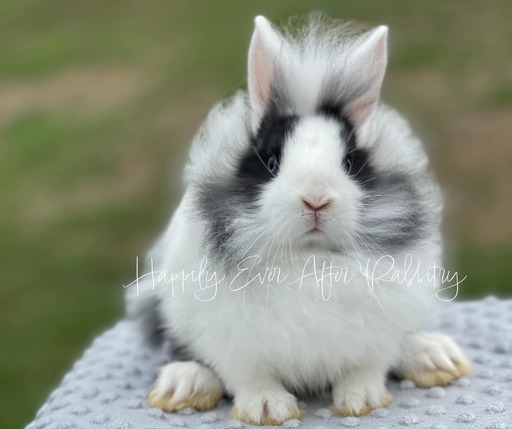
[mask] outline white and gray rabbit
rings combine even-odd
[[[183,359],[163,366],[149,399],[151,405],[169,412],[192,406],[200,410],[213,408],[224,394],[234,397],[232,416],[253,424],[277,424],[302,415],[295,395],[312,392],[332,391],[333,409],[341,415],[362,415],[392,402],[384,383],[390,371],[423,387],[445,384],[470,372],[470,363],[456,344],[447,336],[419,331],[433,314],[441,264],[441,192],[429,172],[426,154],[404,118],[378,100],[387,62],[387,26],[381,26],[367,31],[312,13],[280,31],[262,16],[256,18],[248,58],[248,91],[241,91],[213,108],[193,143],[185,173],[185,191],[168,227],[148,257],[151,272],[136,288],[128,288],[128,313],[148,324],[156,323]]]

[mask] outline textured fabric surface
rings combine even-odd
[[[390,408],[374,410],[369,416],[359,418],[334,416],[328,409],[329,399],[301,401],[300,405],[306,412],[305,419],[286,421],[283,428],[338,428],[349,427],[372,428],[403,428],[407,427],[440,429],[469,428],[512,429],[512,300],[500,300],[491,297],[481,301],[442,304],[439,320],[432,329],[452,335],[465,350],[473,361],[474,373],[471,377],[461,379],[449,386],[418,390],[410,381],[388,380],[388,386],[395,399]],[[38,412],[35,420],[26,427],[30,429],[101,428],[208,428],[236,428],[253,427],[229,417],[230,402],[223,399],[218,407],[211,411],[201,413],[189,408],[173,414],[149,408],[145,399],[155,379],[159,366],[169,361],[169,350],[164,347],[155,351],[146,347],[132,322],[122,321],[95,340]]]

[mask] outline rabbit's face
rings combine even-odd
[[[228,178],[214,178],[200,187],[200,207],[206,227],[206,240],[212,251],[211,255],[233,264],[248,256],[275,257],[289,257],[305,251],[309,254],[318,251],[342,252],[353,249],[365,227],[364,208],[368,203],[370,189],[375,178],[367,152],[356,146],[354,130],[349,121],[332,113],[333,109],[321,109],[315,114],[301,117],[295,114],[281,114],[272,110],[263,119],[260,126],[241,155],[232,161],[236,164],[234,175]]]
[[[250,121],[251,137],[244,141],[245,148],[230,151],[231,177],[217,175],[200,187],[200,210],[206,226],[206,242],[212,250],[212,255],[235,264],[243,257],[253,254],[282,256],[303,250],[343,252],[347,249],[357,249],[360,240],[384,247],[413,236],[411,227],[418,224],[416,211],[409,208],[415,193],[406,178],[391,172],[382,177],[373,170],[367,146],[358,140],[377,103],[386,65],[386,27],[379,27],[348,42],[339,41],[323,33],[310,36],[315,43],[302,45],[283,37],[265,19],[257,19],[249,53],[248,86],[248,117]]]
[[[267,182],[259,184],[258,197],[258,218],[261,219],[262,227],[268,229],[276,247],[292,245],[299,248],[312,245],[332,249],[342,249],[345,243],[350,242],[358,228],[358,218],[362,203],[363,193],[361,185],[357,180],[355,169],[361,166],[355,166],[353,157],[354,147],[350,147],[350,128],[334,118],[321,114],[304,118],[290,118],[286,132],[281,134],[279,146],[266,147],[265,131],[257,137],[259,146],[256,156],[260,162],[255,168],[266,170]],[[244,161],[240,167],[240,173],[248,179],[255,171],[244,171]],[[361,176],[366,166],[362,166]]]

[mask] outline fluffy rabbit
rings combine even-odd
[[[337,414],[360,416],[392,402],[384,384],[389,370],[424,387],[447,383],[470,372],[470,363],[455,343],[444,335],[418,331],[432,315],[439,279],[441,251],[440,223],[442,204],[440,190],[428,171],[428,161],[419,141],[401,115],[378,101],[387,61],[386,45],[387,27],[381,26],[368,31],[315,14],[296,20],[286,30],[277,30],[262,16],[256,18],[248,59],[248,89],[215,106],[193,142],[185,175],[185,193],[168,227],[149,255],[150,274],[128,290],[128,314],[160,329],[183,359],[164,365],[149,398],[150,404],[169,412],[190,406],[202,410],[212,408],[225,393],[233,397],[232,416],[253,424],[278,424],[301,415],[295,395],[330,390]]]

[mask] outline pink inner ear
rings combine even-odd
[[[353,121],[355,126],[358,127],[362,126],[366,120],[369,116],[379,97],[380,84],[376,88],[369,90],[349,104],[344,110],[344,113],[348,114],[349,118]]]
[[[253,128],[256,128],[270,103],[272,84],[277,56],[282,46],[282,40],[278,34],[274,31],[270,23],[263,17],[256,18],[256,27],[252,37],[249,50],[248,67],[248,86],[252,111],[252,120]]]
[[[249,77],[249,88],[253,110],[260,116],[263,115],[271,95],[272,69],[272,63],[268,57],[268,53],[266,53],[260,39],[256,39],[254,49],[251,53]]]
[[[373,108],[379,99],[380,91],[386,68],[387,60],[386,44],[387,32],[387,27],[381,26],[372,31],[368,38],[357,48],[353,55],[352,61],[352,69],[349,74],[353,76],[352,80],[363,88],[365,88],[364,92],[351,101],[344,111],[354,122],[357,127],[361,127],[371,113]]]

